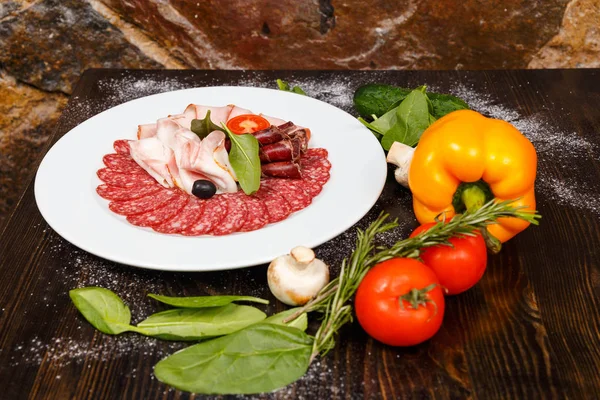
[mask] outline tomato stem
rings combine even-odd
[[[433,283],[422,289],[413,288],[407,293],[399,297],[399,304],[402,310],[405,310],[404,301],[408,302],[415,311],[420,306],[426,307],[427,303],[432,303],[435,309],[434,314],[435,316],[437,313],[437,305],[434,301],[427,297],[427,293],[434,289],[438,285],[437,283]]]

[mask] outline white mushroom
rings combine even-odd
[[[312,249],[302,246],[298,246],[291,250],[291,254],[281,256],[272,261],[267,271],[268,283],[270,290],[276,298],[286,304],[294,306],[303,305],[316,296],[319,291],[329,282],[329,270],[327,265],[322,261],[316,258]]]
[[[395,171],[395,178],[398,183],[409,189],[408,178],[410,166],[414,153],[415,149],[400,142],[394,142],[390,148],[387,157],[387,162],[395,165],[398,167]]]

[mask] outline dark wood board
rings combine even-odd
[[[106,109],[136,97],[178,88],[215,85],[256,85],[274,87],[276,77],[303,83],[311,94],[353,113],[350,96],[355,87],[367,82],[384,82],[412,88],[425,83],[437,91],[463,93],[485,112],[513,119],[517,125],[534,130],[539,157],[538,208],[543,217],[540,227],[531,227],[506,244],[502,252],[490,258],[486,275],[478,285],[464,294],[448,298],[444,324],[434,339],[413,348],[391,348],[370,339],[355,321],[341,330],[335,350],[314,364],[303,379],[279,391],[258,398],[470,398],[493,399],[518,398],[600,398],[600,208],[596,205],[600,196],[600,70],[502,71],[375,71],[262,71],[142,71],[88,70],[82,77],[57,126],[50,145],[82,121]],[[272,297],[266,284],[266,266],[211,273],[173,273],[142,270],[113,263],[85,253],[59,237],[44,221],[36,208],[31,181],[0,235],[0,399],[119,398],[170,399],[200,398],[171,389],[153,378],[152,367],[165,356],[186,345],[125,334],[114,338],[98,332],[78,314],[67,294],[74,287],[96,285],[114,290],[131,306],[134,323],[162,307],[144,296],[150,292],[173,295],[240,294],[268,298],[272,304],[263,308],[268,314],[285,308]],[[410,194],[394,182],[390,173],[382,198],[357,226],[365,227],[382,209],[401,219],[401,227],[385,241],[406,237],[416,225],[410,204]],[[318,248],[316,253],[332,265],[335,274],[341,259],[349,254],[355,235],[352,229]]]

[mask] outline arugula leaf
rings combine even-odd
[[[229,160],[236,175],[242,189],[247,195],[251,195],[259,189],[260,185],[261,167],[259,155],[259,145],[257,140],[253,135],[249,134],[236,135],[229,130],[223,122],[222,126],[231,141],[231,148],[229,152]]]
[[[98,287],[88,287],[70,290],[69,295],[76,308],[79,310],[86,320],[92,324],[95,328],[106,334],[118,334],[132,329],[131,323],[131,314],[129,309],[117,295],[110,290]]]
[[[204,139],[207,136],[213,131],[217,130],[225,132],[222,128],[212,122],[210,118],[211,111],[208,110],[204,119],[192,119],[191,124],[190,130],[196,134],[197,134],[200,139]]]
[[[382,147],[388,151],[394,142],[400,142],[412,146],[417,144],[421,135],[430,123],[429,103],[425,91],[425,86],[412,91],[402,102],[396,109],[391,110],[380,118],[374,121],[372,125],[380,127],[388,127],[381,141]],[[385,118],[386,120],[378,122]]]
[[[277,83],[278,87],[279,90],[291,92],[302,95],[307,95],[305,91],[298,86],[295,86],[291,89],[289,83],[280,79],[277,79]]]
[[[309,366],[313,342],[313,338],[297,328],[267,323],[259,323],[230,335],[207,341],[186,348],[160,361],[154,368],[154,373],[158,380],[181,390],[204,394],[249,394],[269,392],[290,384],[305,374]]]
[[[181,308],[194,308],[215,307],[224,306],[236,301],[245,301],[265,304],[269,304],[268,300],[258,298],[249,296],[207,296],[185,297],[174,297],[152,294],[148,294],[148,297],[152,298],[162,303]]]
[[[197,340],[217,336],[226,335],[256,323],[265,319],[266,315],[261,311],[253,307],[230,304],[222,307],[192,308],[181,308],[168,310],[154,314],[138,324],[135,330],[142,334],[168,340]]]

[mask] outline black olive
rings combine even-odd
[[[207,199],[212,197],[216,192],[217,188],[216,188],[215,184],[208,180],[196,180],[193,185],[192,190],[192,194],[199,198],[203,199]]]

